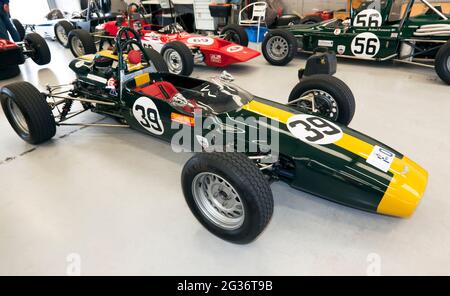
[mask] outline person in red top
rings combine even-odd
[[[19,34],[11,21],[10,17],[9,8],[9,0],[0,0],[0,38],[9,40],[8,33],[8,31],[14,41],[17,42],[21,41],[20,38]]]

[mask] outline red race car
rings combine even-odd
[[[128,17],[121,16],[115,21],[108,22],[97,27],[97,31],[93,36],[86,31],[82,30],[74,30],[69,33],[69,46],[75,57],[96,53],[97,49],[93,37],[101,38],[100,49],[102,49],[105,41],[111,42],[117,34],[121,27],[130,27],[140,33],[142,44],[146,47],[150,47],[161,53],[171,73],[188,76],[192,73],[194,64],[203,63],[209,66],[218,67],[225,67],[232,64],[245,62],[260,55],[258,51],[248,48],[248,38],[244,29],[236,25],[227,25],[221,32],[220,37],[212,37],[185,32],[182,26],[176,23],[161,27],[157,25],[150,24],[142,10],[143,8],[139,7],[139,13],[132,13],[129,8]]]
[[[18,65],[23,64],[27,58],[30,58],[39,65],[43,65],[48,64],[51,60],[51,54],[48,45],[42,37],[36,33],[31,33],[24,36],[24,41],[15,43],[4,39],[0,39],[0,80],[12,78],[20,74],[20,69]]]

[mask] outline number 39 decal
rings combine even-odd
[[[133,114],[136,119],[141,125],[143,127],[147,130],[154,134],[158,135],[162,135],[164,132],[164,127],[161,120],[158,109],[155,104],[150,98],[146,97],[142,97],[135,101],[133,108]]]
[[[322,118],[310,115],[305,114],[301,114],[290,117],[287,123],[287,126],[290,132],[296,137],[306,143],[322,145],[331,144],[341,139],[343,135],[343,131],[336,125]]]

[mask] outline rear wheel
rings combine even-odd
[[[186,164],[182,173],[182,186],[186,201],[192,212],[202,225],[214,234],[229,242],[244,244],[253,241],[265,228],[269,222],[273,213],[273,196],[268,182],[256,165],[243,154],[237,153],[199,153],[191,158]]]
[[[18,65],[13,65],[11,66],[0,66],[0,80],[3,80],[15,77],[19,75],[20,73],[20,69]]]
[[[225,26],[220,33],[220,35],[224,36],[222,38],[228,41],[233,42],[242,46],[248,46],[249,40],[248,41],[248,36],[244,28],[243,28],[236,24],[231,24],[226,26]]]
[[[194,66],[194,62],[193,55],[190,49],[183,43],[179,41],[173,41],[168,43],[163,47],[161,52],[164,60],[168,66],[169,72],[180,75],[189,76],[193,71]]]
[[[51,62],[51,54],[48,45],[43,37],[36,33],[30,33],[25,36],[25,42],[32,51],[29,55],[36,64],[41,65],[45,65]]]
[[[279,66],[283,66],[287,64],[294,58],[297,51],[298,47],[297,41],[294,35],[290,32],[285,30],[275,29],[268,32],[265,37],[262,46],[262,51],[263,55],[268,62],[273,65]]]
[[[57,23],[54,27],[56,40],[63,46],[66,48],[70,47],[69,46],[68,36],[70,32],[74,29],[73,24],[66,20],[62,20]]]
[[[26,30],[25,29],[19,20],[16,19],[12,19],[14,26],[15,27],[19,34],[20,40],[23,40],[26,34]]]
[[[78,57],[89,54],[96,54],[97,50],[94,38],[90,34],[90,33],[84,30],[80,29],[75,29],[70,32],[68,36],[68,41],[69,47],[72,53],[76,57]]]
[[[301,112],[317,115],[321,116],[331,121],[337,122],[344,125],[350,124],[355,112],[355,100],[353,94],[348,86],[342,81],[335,77],[328,75],[319,74],[303,78],[293,89],[289,97],[289,105]]]
[[[56,126],[52,111],[40,92],[34,86],[27,82],[17,82],[3,87],[0,91],[0,101],[5,114],[12,127],[23,140],[31,144],[39,144],[49,140],[56,134]]]
[[[445,83],[450,84],[450,42],[448,42],[442,46],[439,50],[436,56],[435,61],[435,70],[438,75]]]
[[[163,72],[168,73],[169,71],[167,65],[162,56],[162,55],[155,50],[151,48],[144,48],[145,51],[149,57],[150,60],[153,64],[158,72]]]

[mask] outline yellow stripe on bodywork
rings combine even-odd
[[[393,175],[392,179],[377,209],[377,213],[401,217],[408,217],[413,213],[423,195],[427,184],[428,174],[424,169],[417,164],[406,157],[400,159],[395,157],[389,170]],[[296,114],[256,101],[252,101],[243,108],[243,109],[278,121],[286,125],[289,119]],[[373,145],[348,134],[344,133],[343,137],[334,144],[367,160],[374,148]]]
[[[378,214],[379,213],[401,217],[407,217],[411,216],[418,205],[425,191],[428,180],[428,172],[419,165],[411,160],[407,157],[403,157],[401,161],[405,171],[394,175],[377,209]]]
[[[139,75],[134,78],[136,86],[136,87],[140,87],[145,85],[146,84],[150,83],[150,75],[149,73],[145,73],[140,75]]]

